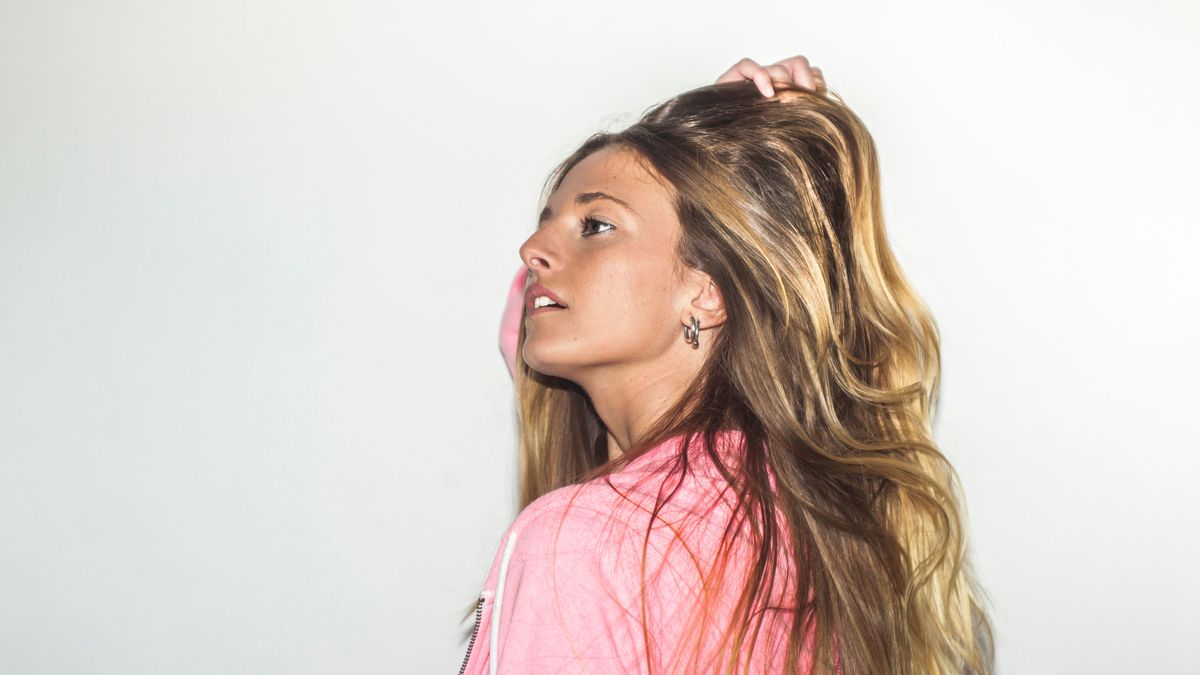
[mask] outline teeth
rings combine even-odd
[[[543,295],[535,296],[534,303],[534,309],[538,308],[551,305],[558,306],[562,306],[553,301],[548,297]]]

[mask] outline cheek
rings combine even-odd
[[[642,333],[648,330],[658,330],[669,325],[672,320],[670,270],[661,270],[657,261],[623,260],[608,262],[595,268],[595,273],[587,276],[590,280],[586,292],[588,312],[588,321],[607,325],[608,330],[618,329]]]

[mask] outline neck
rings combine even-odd
[[[677,401],[696,373],[694,364],[692,367],[675,367],[659,369],[640,368],[622,373],[607,373],[605,377],[597,377],[581,385],[585,389],[597,413],[607,429],[608,452],[609,460],[617,459],[625,453],[667,409]]]

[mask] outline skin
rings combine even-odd
[[[822,93],[826,88],[821,68],[811,66],[807,58],[802,55],[796,55],[767,66],[763,66],[748,58],[742,58],[716,79],[717,83],[736,81],[747,79],[751,80],[756,84],[763,95],[769,97],[775,94],[773,82],[793,84]]]
[[[697,373],[725,317],[720,294],[706,273],[686,267],[673,253],[681,228],[672,208],[670,188],[651,170],[636,161],[630,150],[612,146],[591,155],[572,168],[547,204],[552,215],[519,249],[527,270],[526,287],[541,281],[569,305],[566,310],[526,317],[526,340],[521,356],[534,370],[573,381],[586,391],[607,429],[609,458],[618,458],[681,393]],[[744,57],[717,78],[717,83],[747,79],[754,81],[764,96],[775,96],[774,83],[796,84],[822,93],[826,89],[822,72],[800,54],[766,66]],[[574,195],[594,190],[609,193],[628,203],[637,214],[605,199],[577,206]],[[683,340],[682,330],[694,315],[701,323],[700,346],[697,350]],[[608,224],[584,224],[585,217],[594,217]],[[520,316],[519,301],[508,310]],[[507,331],[515,344],[515,330]]]
[[[720,294],[708,275],[683,264],[674,252],[681,231],[668,186],[629,149],[612,145],[590,155],[570,170],[547,202],[550,215],[518,249],[529,273],[528,284],[542,283],[562,299],[568,308],[525,317],[526,336],[521,357],[537,372],[571,380],[585,390],[607,429],[610,460],[620,456],[679,396],[696,375],[725,317]],[[600,190],[629,204],[634,213],[605,198],[577,205],[575,195]],[[701,324],[699,349],[685,342],[682,330],[694,315]],[[590,216],[606,224],[582,222]]]

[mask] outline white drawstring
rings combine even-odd
[[[498,583],[496,588],[492,612],[492,617],[490,629],[489,670],[490,675],[497,675],[498,663],[498,640],[502,606],[502,601],[508,564],[518,533],[514,530],[510,535],[506,544],[502,559]]]

